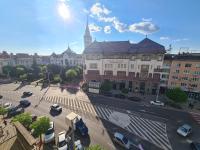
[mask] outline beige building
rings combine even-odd
[[[189,97],[197,99],[200,99],[200,54],[183,53],[185,54],[180,54],[175,56],[173,59],[171,66],[169,79],[168,83],[168,87],[170,88],[175,87],[179,87],[188,93]]]

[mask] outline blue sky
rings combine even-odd
[[[36,52],[43,55],[50,55],[52,52],[61,53],[67,48],[68,44],[75,52],[80,53],[83,51],[83,37],[86,21],[86,16],[88,15],[91,32],[94,40],[100,41],[109,40],[107,41],[125,40],[129,40],[132,42],[138,42],[144,38],[146,33],[150,39],[162,44],[167,48],[171,43],[173,48],[173,53],[177,53],[181,48],[181,51],[192,50],[200,50],[200,1],[198,0],[116,0],[47,0],[0,0],[0,51],[5,50],[9,52],[17,53],[21,52],[34,54]]]

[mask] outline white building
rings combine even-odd
[[[53,53],[50,57],[50,63],[53,64],[61,65],[66,66],[78,66],[76,65],[82,66],[83,62],[82,56],[81,54],[77,54],[70,49],[70,47],[68,47],[68,49],[61,54],[57,54]]]

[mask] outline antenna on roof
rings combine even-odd
[[[146,33],[146,37],[147,39],[147,35]]]
[[[172,45],[170,43],[168,50],[167,48],[167,53],[171,53],[172,47]]]

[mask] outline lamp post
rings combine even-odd
[[[158,101],[159,94],[160,88],[160,82],[157,89],[156,101]]]

